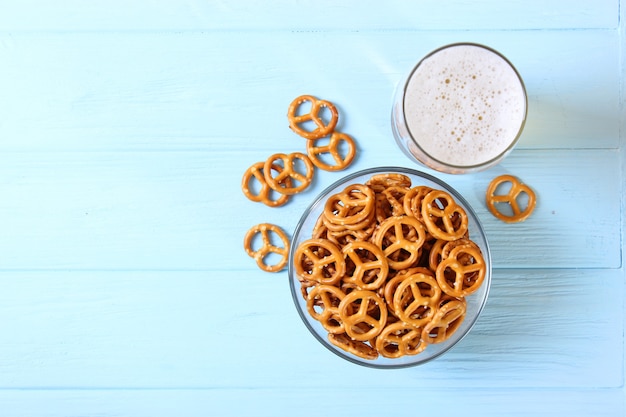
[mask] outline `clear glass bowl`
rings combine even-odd
[[[353,363],[375,368],[401,368],[422,364],[440,356],[457,344],[470,330],[477,320],[486,303],[491,283],[492,266],[490,250],[483,228],[474,211],[463,197],[446,183],[430,175],[416,170],[398,167],[377,167],[350,174],[330,186],[319,195],[305,211],[295,229],[293,234],[289,256],[289,281],[294,303],[301,318],[314,337],[324,346],[337,355]],[[301,284],[296,273],[294,260],[297,247],[306,240],[311,238],[316,222],[323,211],[325,203],[330,196],[342,191],[350,184],[363,184],[374,175],[388,173],[402,174],[411,178],[412,186],[423,185],[448,192],[465,211],[468,218],[468,230],[470,239],[480,247],[486,266],[486,273],[483,283],[477,291],[465,297],[467,304],[465,319],[451,337],[441,343],[429,344],[425,350],[415,355],[407,355],[396,358],[388,358],[381,355],[376,359],[372,360],[361,358],[333,345],[328,339],[328,331],[307,312],[306,300],[301,291]]]

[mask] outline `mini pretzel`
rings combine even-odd
[[[536,203],[536,197],[534,191],[528,186],[520,182],[519,179],[511,175],[502,175],[493,179],[489,185],[486,192],[486,203],[489,210],[495,217],[507,223],[521,222],[527,219],[534,210]],[[513,214],[508,216],[496,208],[498,203],[506,203],[511,207]],[[511,183],[511,187],[507,194],[500,195],[496,194],[496,189],[502,184],[507,182]],[[517,200],[522,193],[528,195],[528,202],[525,208],[521,209]]]
[[[307,141],[306,147],[308,155],[314,165],[321,169],[328,171],[336,171],[343,170],[352,163],[356,153],[356,146],[354,140],[347,134],[337,132],[333,132],[330,137],[328,145],[319,146],[316,142],[322,138]],[[319,157],[323,154],[330,154],[335,162],[334,165],[328,164]],[[347,149],[345,156],[342,156],[340,149],[342,143],[346,143]]]
[[[327,240],[323,239],[309,239],[300,244],[296,250],[294,258],[295,260],[295,270],[298,276],[304,277],[308,280],[312,280],[322,284],[334,284],[345,274],[345,263],[342,253],[334,244]]]
[[[385,189],[391,186],[405,187],[408,188],[411,186],[411,178],[403,174],[395,173],[391,173],[387,174],[378,174],[374,175],[364,183],[370,187],[377,192],[381,192]]]
[[[388,358],[397,358],[406,355],[415,355],[421,352],[426,348],[427,344],[422,338],[422,329],[409,325],[403,322],[396,322],[385,327],[381,333],[376,339],[376,348],[381,355]]]
[[[289,127],[297,134],[309,140],[318,139],[328,135],[334,130],[338,120],[338,113],[336,108],[330,101],[320,100],[310,95],[302,95],[293,100],[288,109],[288,113]],[[311,102],[311,107],[308,113],[300,115],[298,111],[301,105],[306,102]],[[323,108],[327,108],[332,115],[327,124],[322,118],[320,114]],[[316,126],[312,131],[305,128],[306,122],[313,122]]]
[[[307,188],[311,183],[314,171],[314,167],[311,161],[305,154],[298,152],[294,152],[289,154],[279,153],[272,155],[265,161],[263,171],[266,182],[272,189],[286,195],[290,195],[298,193]],[[282,170],[278,171],[276,176],[272,175],[272,168],[278,160],[282,162]],[[298,159],[304,163],[305,172],[298,172],[296,165]],[[281,166],[280,163],[275,165]]]
[[[324,214],[327,220],[336,225],[353,225],[368,219],[373,212],[374,204],[375,200],[373,191],[368,187],[363,185],[355,184],[347,187],[341,192],[333,195],[327,201],[324,208]]]
[[[468,229],[468,219],[465,210],[459,205],[455,201],[451,195],[442,190],[433,190],[423,197],[421,211],[423,220],[430,234],[435,238],[449,241],[458,239],[464,236]]]
[[[423,226],[421,222],[415,218],[410,216],[393,216],[383,221],[375,232],[373,238],[375,243],[382,248],[391,268],[398,270],[405,269],[415,264],[420,256],[420,251],[425,241],[426,234]]]
[[[258,162],[248,168],[245,172],[242,179],[242,189],[245,196],[252,201],[257,202],[261,202],[270,207],[276,207],[284,205],[289,199],[289,195],[281,193],[275,193],[279,195],[274,200],[271,195],[276,192],[268,185],[265,179],[264,170],[265,162]],[[256,195],[251,189],[251,183],[255,179],[260,185],[260,189]],[[291,186],[291,177],[285,177],[282,181],[281,185]],[[283,170],[279,165],[273,164],[270,169],[279,173]]]
[[[345,276],[344,280],[349,283],[354,283],[358,288],[366,290],[377,290],[386,280],[389,268],[387,260],[381,248],[374,244],[366,241],[355,241],[348,244],[341,249],[347,262],[349,259],[354,270],[350,274]]]
[[[429,322],[437,310],[440,297],[442,293],[437,281],[432,276],[421,273],[417,273],[408,277],[399,284],[394,294],[393,303],[395,312],[401,320],[416,327],[420,327]]]
[[[251,228],[246,234],[244,238],[244,247],[247,253],[250,257],[254,258],[260,268],[265,271],[270,272],[277,272],[283,269],[287,262],[289,249],[289,240],[282,229],[275,225],[267,223],[262,223]],[[266,257],[272,253],[274,253],[280,256],[279,261],[273,265],[269,265],[265,263]],[[253,241],[258,234],[261,234],[262,246],[258,249],[253,249]],[[272,243],[272,235],[278,236],[282,242],[283,246],[277,246]]]
[[[354,340],[345,333],[339,334],[328,333],[328,340],[334,345],[352,354],[368,360],[376,360],[380,355],[376,349],[364,342]]]
[[[454,300],[448,302],[439,308],[431,321],[424,326],[422,333],[422,338],[428,343],[440,343],[448,339],[458,328],[462,323],[465,317],[466,309],[466,304],[464,300]]]
[[[346,332],[352,339],[359,341],[367,341],[378,335],[382,330],[386,323],[387,315],[387,309],[384,300],[374,292],[366,290],[355,290],[346,295],[341,302],[339,306],[340,316],[344,324]]]
[[[345,295],[340,289],[334,286],[322,284],[314,287],[307,293],[307,309],[309,313],[314,319],[318,320],[327,331],[331,333],[344,333],[344,325],[340,318],[338,308],[339,304]]]
[[[436,270],[436,278],[442,291],[449,295],[456,297],[464,297],[473,293],[481,286],[486,274],[486,265],[482,255],[477,247],[469,246],[458,246],[451,250],[447,258],[441,261]]]

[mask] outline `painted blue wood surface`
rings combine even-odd
[[[625,362],[624,250],[626,147],[624,2],[619,0],[402,2],[238,1],[0,1],[0,318],[0,416],[315,416],[332,414],[368,416],[430,414],[501,416],[623,416],[626,412],[624,384]],[[290,232],[317,193],[346,173],[379,165],[413,166],[393,143],[389,122],[393,89],[417,60],[438,46],[455,41],[481,42],[502,51],[522,73],[529,96],[529,119],[517,149],[500,165],[482,173],[460,176],[433,173],[458,189],[475,209],[488,234],[495,268],[489,302],[472,332],[448,354],[422,367],[382,372],[346,363],[317,343],[300,321],[292,302],[285,273],[262,273],[242,249],[242,237],[253,224],[272,221]],[[248,201],[239,190],[244,169],[276,152],[304,150],[303,141],[288,129],[285,114],[291,99],[306,92],[336,102],[341,113],[340,128],[357,139],[358,159],[343,173],[317,172],[313,186],[280,209],[272,209]],[[525,223],[507,226],[490,215],[481,199],[489,180],[502,172],[519,176],[538,192],[537,212]]]

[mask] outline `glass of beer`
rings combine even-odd
[[[527,108],[527,96],[523,80],[512,64],[500,53],[486,46],[470,43],[456,43],[439,48],[425,56],[411,71],[408,77],[397,87],[392,110],[392,132],[399,146],[409,158],[416,162],[441,172],[457,174],[480,171],[496,165],[513,149],[521,134],[526,120]]]

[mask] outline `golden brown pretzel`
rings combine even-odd
[[[329,197],[324,207],[324,213],[325,217],[330,223],[343,226],[348,225],[360,224],[360,222],[367,221],[373,212],[375,200],[373,191],[365,185],[354,184],[346,187],[344,190]]]
[[[297,275],[306,280],[311,280],[323,284],[334,284],[342,278],[345,273],[345,263],[341,251],[331,242],[325,239],[310,239],[301,243],[297,248],[294,256],[295,270]]]
[[[421,222],[412,216],[392,216],[383,221],[375,232],[373,237],[374,243],[382,248],[391,268],[398,270],[404,269],[413,266],[419,259],[420,255],[420,251],[425,241],[426,233],[424,228]]]
[[[428,343],[440,343],[448,339],[458,328],[462,323],[465,317],[466,309],[466,304],[464,300],[454,300],[446,303],[439,308],[430,322],[425,325],[422,332],[422,338]]]
[[[328,144],[324,145],[318,145],[318,139],[310,140],[306,143],[307,154],[315,166],[323,170],[330,171],[336,171],[343,170],[351,164],[356,154],[356,146],[354,140],[347,134],[337,132],[333,132],[330,136]],[[334,164],[325,163],[320,156],[324,154],[330,154],[334,161]],[[346,145],[347,149],[345,156],[342,156],[340,149],[342,143]]]
[[[342,251],[346,260],[346,266],[349,262],[352,267],[352,271],[343,278],[347,283],[354,283],[358,288],[366,290],[376,290],[385,282],[389,269],[387,260],[381,248],[371,242],[363,241],[354,241],[343,247]]]
[[[438,308],[438,304],[442,293],[437,281],[432,276],[422,273],[415,273],[400,282],[397,287],[393,298],[394,312],[404,322],[417,327],[421,327],[431,320]]]
[[[344,326],[341,320],[338,307],[345,294],[337,287],[330,285],[321,284],[312,288],[307,295],[307,310],[312,317],[320,322],[325,329],[330,333],[344,333]]]
[[[379,295],[372,291],[364,290],[354,290],[346,295],[341,302],[339,306],[340,316],[344,324],[346,332],[352,339],[359,341],[367,341],[372,339],[380,333],[386,324],[387,314],[387,310],[385,302]]]
[[[421,352],[426,348],[427,343],[421,339],[422,329],[400,321],[388,325],[383,330],[376,338],[375,346],[378,352],[383,356],[389,358],[398,358],[407,355],[415,355]]]
[[[267,183],[265,179],[264,170],[265,162],[257,162],[248,168],[245,172],[242,179],[242,189],[245,196],[252,201],[257,202],[261,202],[270,207],[278,207],[284,205],[289,199],[289,195],[277,192],[274,191]],[[280,183],[281,186],[291,187],[291,177],[284,177]],[[259,189],[256,195],[252,189],[251,184],[255,179],[259,184]],[[274,163],[271,167],[272,170],[278,173],[282,172],[282,167]],[[272,198],[273,193],[277,194],[277,198]]]
[[[536,196],[533,190],[528,186],[520,182],[519,179],[511,175],[502,175],[493,179],[488,186],[486,193],[486,203],[489,210],[494,216],[503,221],[509,223],[520,222],[526,220],[534,210],[536,203]],[[496,194],[496,189],[502,184],[507,182],[511,183],[511,187],[507,193],[502,195]],[[508,215],[499,210],[497,206],[500,203],[507,203],[512,209],[512,215]],[[528,202],[525,208],[521,210],[517,198],[524,193],[528,196]]]
[[[379,356],[377,350],[365,342],[357,341],[353,339],[345,333],[338,334],[328,333],[328,340],[334,345],[352,354],[368,360],[376,360]]]
[[[459,246],[452,249],[448,255],[448,257],[440,262],[436,271],[436,278],[442,291],[449,295],[456,297],[464,297],[473,293],[480,287],[485,277],[487,268],[483,257],[478,247],[469,246]]]
[[[430,234],[435,238],[449,241],[458,239],[464,236],[468,229],[468,219],[465,210],[459,205],[456,202],[452,196],[443,190],[434,190],[423,196],[421,212],[423,220]]]
[[[309,140],[318,139],[328,135],[334,130],[338,120],[338,113],[336,107],[331,102],[324,100],[320,100],[313,96],[309,95],[302,95],[293,100],[288,109],[288,113],[289,127],[297,134]],[[303,114],[299,114],[300,106],[307,102],[311,103],[311,107],[308,113]],[[330,119],[327,124],[321,116],[321,113],[325,107],[330,111]],[[306,126],[311,121],[316,127],[310,131]]]
[[[294,152],[289,154],[279,153],[272,155],[265,161],[263,171],[265,180],[269,187],[278,192],[288,195],[299,193],[308,187],[313,179],[314,167],[308,156],[299,152]],[[298,160],[302,162],[305,170],[304,172],[299,172],[297,165]],[[281,166],[281,171],[271,169],[274,165]],[[272,175],[272,172],[277,172],[277,175]],[[281,161],[281,163],[276,162]]]
[[[246,234],[244,238],[244,247],[248,255],[254,258],[258,266],[263,270],[269,272],[277,272],[283,269],[287,262],[289,249],[289,239],[283,230],[279,227],[275,225],[267,223],[263,223],[252,227]],[[276,264],[270,265],[266,264],[266,257],[273,253],[281,256]],[[253,249],[255,237],[260,234],[262,241],[262,246],[257,249]],[[272,235],[279,237],[282,242],[283,246],[276,246],[272,241]]]

